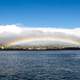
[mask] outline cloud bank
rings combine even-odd
[[[18,46],[16,45],[21,46],[56,46],[71,47],[80,47],[80,28],[67,29],[61,28],[41,28],[37,27],[39,28],[34,28],[26,27],[19,25],[0,25],[0,45],[11,46]]]

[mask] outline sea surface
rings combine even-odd
[[[68,50],[65,50],[61,51],[0,51],[0,80],[80,80],[80,50],[72,50],[74,51]]]

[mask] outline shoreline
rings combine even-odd
[[[75,50],[73,51],[78,50],[80,50],[80,48],[64,48],[60,49],[0,49],[0,51],[58,51],[71,50]]]

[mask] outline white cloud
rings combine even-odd
[[[16,26],[17,25],[0,25],[0,33],[6,33],[17,34],[21,32],[23,30],[21,28]]]
[[[59,45],[57,44],[65,46],[67,45],[68,46],[80,46],[80,28],[68,29],[60,28],[56,29],[58,28],[32,28],[16,25],[0,25],[0,44],[5,45],[11,46],[14,45],[14,46],[17,45],[33,45],[33,43],[36,47],[37,43],[39,45],[45,45],[43,46],[47,45],[51,45],[49,44],[54,45]]]

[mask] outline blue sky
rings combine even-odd
[[[65,28],[69,28],[80,27],[80,0],[0,0],[0,24],[21,24],[26,26],[35,27],[50,27]]]

